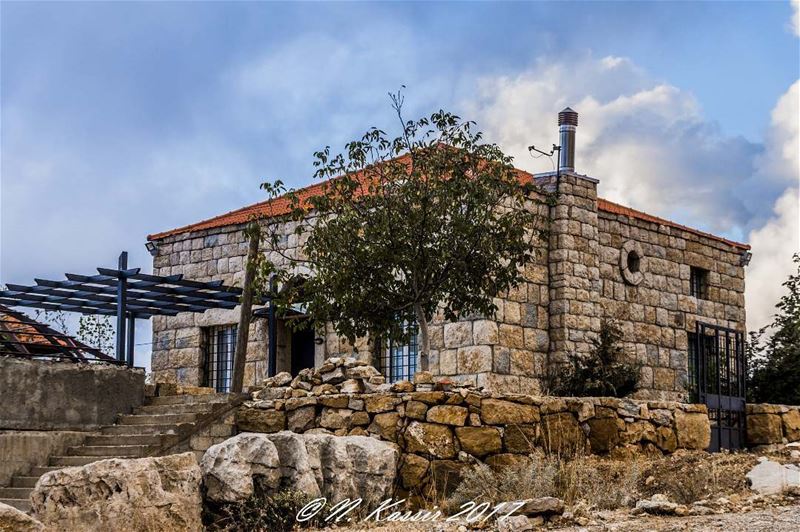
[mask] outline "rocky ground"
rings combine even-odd
[[[628,512],[606,512],[587,525],[555,526],[546,528],[553,531],[588,532],[600,531],[629,532],[649,531],[654,532],[702,531],[749,532],[795,532],[800,524],[800,502],[791,505],[772,507],[767,509],[740,513],[726,513],[717,515],[701,516],[671,517],[632,515]],[[378,526],[374,525],[337,528],[342,531],[355,532],[456,532],[467,530],[466,527],[454,524],[448,525],[444,524],[412,525],[403,523]]]
[[[439,522],[426,524],[397,523],[391,524],[362,523],[337,528],[345,531],[396,532],[402,531],[427,532],[465,532],[469,530],[480,530],[506,532],[522,532],[526,530],[601,531],[639,532],[643,530],[660,532],[692,530],[716,530],[728,532],[775,531],[800,531],[800,490],[792,487],[780,493],[764,494],[754,492],[746,476],[759,462],[759,458],[768,457],[772,464],[790,464],[800,462],[797,446],[774,449],[765,449],[760,453],[719,453],[685,452],[665,457],[649,458],[639,457],[622,464],[617,460],[591,458],[581,464],[584,469],[595,469],[588,477],[600,484],[594,488],[582,482],[580,492],[565,492],[566,509],[562,515],[503,523],[487,523],[483,526],[466,526],[462,523]],[[602,497],[602,492],[624,491],[629,497]],[[620,466],[637,472],[620,477]],[[609,501],[623,501],[616,507],[609,507]]]

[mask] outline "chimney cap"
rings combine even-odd
[[[569,107],[565,107],[558,115],[558,126],[567,125],[578,126],[578,113]]]

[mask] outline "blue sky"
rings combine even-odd
[[[796,118],[800,55],[790,2],[526,3],[5,3],[0,4],[0,281],[20,282],[113,264],[118,252],[127,248],[135,265],[150,266],[144,246],[145,235],[202,219],[261,199],[259,182],[279,178],[296,187],[310,182],[312,151],[329,144],[338,148],[370,126],[394,127],[386,93],[405,85],[409,117],[446,107],[476,121],[528,170],[548,170],[547,162],[529,160],[520,147],[534,143],[547,145],[555,140],[555,113],[566,104],[580,111],[577,168],[601,180],[600,191],[607,198],[738,239],[748,240],[756,230],[790,236],[789,244],[770,243],[764,257],[797,248],[796,221],[786,224],[796,208],[797,162]],[[757,283],[776,274],[754,272]]]

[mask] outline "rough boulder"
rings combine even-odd
[[[17,509],[4,503],[0,503],[0,532],[40,532],[44,530],[43,524]]]
[[[209,448],[201,461],[201,465],[208,489],[207,498],[216,502],[234,502],[247,498],[254,491],[254,477],[263,476],[267,481],[260,484],[262,488],[300,490],[312,497],[323,496],[334,502],[346,498],[360,498],[378,500],[390,497],[400,453],[396,445],[370,437],[356,436],[338,437],[326,434],[299,434],[283,431],[272,434],[244,433]]]
[[[193,452],[154,458],[103,460],[78,467],[69,467],[47,473],[41,477],[31,495],[33,515],[49,529],[60,530],[128,530],[161,532],[168,531],[201,531],[201,472]]]
[[[215,501],[235,502],[250,497],[254,491],[254,478],[259,476],[265,487],[274,489],[279,486],[281,479],[280,464],[278,454],[274,444],[262,434],[242,433],[208,449],[200,462],[208,498]]]

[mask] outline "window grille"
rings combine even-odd
[[[709,271],[701,268],[691,267],[690,270],[690,295],[702,299],[708,299],[708,279]]]
[[[204,385],[213,388],[219,393],[226,393],[230,391],[233,368],[233,363],[236,341],[237,325],[213,326],[205,329],[205,352]]]
[[[402,380],[412,380],[417,368],[418,344],[418,333],[416,325],[405,325],[404,330],[406,337],[404,340],[398,342],[389,340],[384,343],[381,353],[380,360],[381,371],[388,382],[396,382]]]

